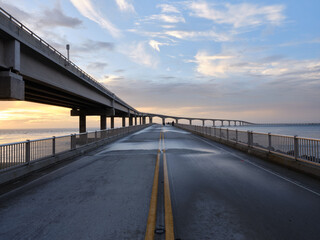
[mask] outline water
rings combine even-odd
[[[66,128],[58,129],[54,129],[0,129],[0,144],[3,144],[17,142],[28,140],[47,138],[54,136],[61,136],[73,134],[78,133],[78,128]],[[296,135],[303,137],[313,138],[320,139],[320,124],[316,125],[291,125],[257,125],[247,126],[227,127],[230,129],[236,129],[244,131],[248,131],[249,130],[255,132],[269,133],[293,136]],[[88,128],[87,131],[94,131],[99,129],[92,128]]]
[[[3,144],[17,142],[28,140],[31,140],[47,138],[54,136],[61,136],[79,133],[79,132],[78,128],[49,128],[47,129],[0,129],[0,144]],[[91,128],[87,128],[88,131],[94,131],[99,129]]]
[[[239,126],[233,127],[235,126],[228,127],[226,128],[233,129],[237,129],[243,131],[250,131],[264,133],[280,134],[281,135],[295,136],[296,135],[300,137],[313,138],[320,139],[320,124],[310,125],[304,125],[282,124],[276,124],[274,125],[257,125]]]

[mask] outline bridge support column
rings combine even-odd
[[[222,119],[221,121],[221,125],[223,128],[224,124],[224,121]]]
[[[132,126],[133,124],[133,117],[130,116],[129,119],[129,126]]]
[[[193,120],[189,119],[189,125],[192,125],[192,121]]]
[[[100,115],[100,130],[105,130],[107,126],[107,122],[106,115]]]
[[[143,123],[145,126],[146,122],[146,117],[144,115],[143,119]]]
[[[82,114],[80,114],[79,117],[79,132],[82,133],[86,132],[86,115]]]
[[[114,126],[114,117],[112,117],[114,116],[110,117],[110,126],[113,130]]]
[[[231,121],[229,119],[228,124],[229,128],[231,125]]]
[[[213,127],[215,127],[215,120],[213,120]]]
[[[165,125],[165,118],[162,118],[162,124]]]
[[[126,117],[122,117],[122,127],[125,127],[126,125]]]
[[[135,125],[137,125],[137,117],[133,118],[135,119]]]
[[[10,71],[3,71],[5,72],[0,72],[0,99],[9,100],[24,100],[25,98],[25,84],[23,80],[22,76],[21,76]]]
[[[202,126],[205,126],[205,120],[202,120]]]
[[[149,117],[149,123],[152,124],[153,122],[153,118],[151,117]]]
[[[176,119],[176,124],[180,123],[179,122],[179,119]]]

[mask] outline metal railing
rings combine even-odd
[[[261,133],[249,131],[242,131],[224,128],[210,127],[182,124],[176,124],[176,126],[189,131],[199,133],[221,139],[240,144],[247,145],[248,147],[261,149],[281,155],[285,155],[299,161],[303,161],[311,163],[320,166],[320,139],[304,138],[303,137],[291,136],[267,133]]]
[[[124,135],[131,132],[139,130],[147,126],[145,125],[136,125],[127,127],[110,129],[92,132],[81,133],[79,134],[74,134],[63,136],[34,140],[28,140],[21,142],[5,144],[0,145],[0,172],[10,169],[17,166],[29,164],[32,162],[51,157],[55,156],[58,154],[73,150],[85,145],[92,143],[98,142],[98,141]]]
[[[94,79],[94,78],[84,71],[60,52],[48,43],[19,21],[2,8],[0,6],[0,13],[4,16],[8,18],[8,19],[22,30],[30,35],[35,39],[39,41],[39,43],[46,47],[59,57],[76,69],[80,74],[79,75],[83,80],[90,84],[94,86],[101,91],[111,97],[116,101],[120,103],[128,108],[132,110],[134,110],[134,108],[129,105],[122,100],[113,93],[104,87],[101,83]]]

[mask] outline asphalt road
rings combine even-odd
[[[320,239],[320,186],[319,181],[283,168],[243,154],[224,146],[169,126],[164,127],[155,125],[103,147],[43,176],[0,196],[0,239],[144,239],[159,140],[160,131],[164,131],[164,145],[168,167],[174,223],[175,239],[291,239]]]

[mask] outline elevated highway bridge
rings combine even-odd
[[[319,140],[258,134],[213,128],[217,125],[222,126],[252,124],[244,120],[212,118],[192,118],[140,112],[107,89],[0,7],[0,100],[23,100],[70,108],[71,116],[79,116],[79,130],[82,134],[0,145],[0,193],[0,239],[171,239],[299,239],[318,240],[320,235],[319,221],[320,207],[320,186],[318,178],[312,178],[320,171]],[[287,168],[241,152],[211,140],[215,139],[259,156],[276,157],[277,161],[284,161]],[[100,131],[86,133],[86,116],[100,116]],[[179,128],[166,125],[151,124],[154,118],[160,118],[164,124],[167,120],[173,120]],[[122,118],[122,128],[113,129],[115,117]],[[110,118],[110,130],[106,130],[106,118]],[[195,120],[201,121],[203,126],[192,126]],[[178,123],[183,120],[190,121],[187,127]],[[299,172],[287,169],[295,167]],[[125,128],[128,117],[129,126]],[[208,124],[212,127],[202,127]],[[9,182],[8,176],[13,177]]]

